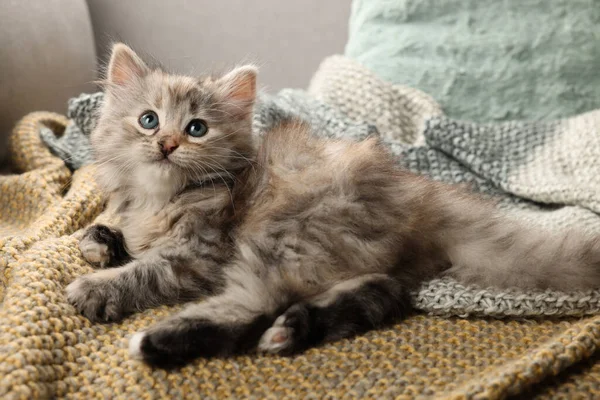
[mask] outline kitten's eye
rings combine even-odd
[[[195,119],[191,121],[190,122],[185,129],[186,133],[193,137],[201,137],[205,135],[208,131],[208,128],[206,124],[203,120],[197,119]]]
[[[140,126],[144,128],[145,129],[153,129],[157,127],[159,123],[159,121],[158,117],[156,113],[152,111],[146,111],[140,116],[139,121]]]

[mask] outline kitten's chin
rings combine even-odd
[[[148,195],[167,199],[179,190],[183,185],[185,180],[170,161],[168,165],[164,165],[154,162],[146,165],[136,170],[134,178],[137,187]]]
[[[161,180],[165,179],[169,179],[173,173],[173,168],[174,164],[170,161],[164,161],[155,161],[147,164],[140,169],[143,176],[147,179],[157,179]]]
[[[147,164],[152,168],[152,167],[162,169],[170,169],[177,165],[172,160],[171,158],[165,157],[160,156],[152,159],[148,160]]]
[[[156,163],[159,167],[164,168],[170,168],[174,166],[174,165],[173,161],[167,158],[163,158],[163,159],[157,161]]]

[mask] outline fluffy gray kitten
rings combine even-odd
[[[130,353],[152,365],[166,367],[181,365],[196,357],[222,356],[253,350],[287,354],[382,326],[405,316],[410,310],[409,292],[424,280],[446,273],[465,283],[492,286],[570,290],[596,288],[600,282],[600,242],[575,232],[543,232],[520,224],[501,214],[493,205],[457,187],[441,184],[397,168],[391,155],[373,138],[360,142],[316,138],[304,124],[290,120],[255,140],[250,130],[256,91],[256,68],[246,65],[216,79],[176,76],[149,67],[128,47],[120,43],[114,47],[105,83],[106,97],[92,140],[99,182],[110,196],[109,205],[120,215],[118,226],[91,225],[80,244],[83,257],[103,270],[78,278],[66,288],[70,302],[91,321],[117,321],[128,314],[160,305],[194,301],[185,310],[131,337]]]

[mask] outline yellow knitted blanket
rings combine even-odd
[[[0,177],[0,399],[62,398],[171,398],[252,398],[256,399],[329,398],[500,398],[519,393],[526,397],[600,398],[599,369],[594,353],[600,341],[600,317],[581,319],[511,321],[451,319],[420,315],[412,317],[390,328],[328,345],[291,358],[255,355],[224,359],[200,360],[176,372],[156,371],[128,357],[127,344],[129,335],[150,325],[174,311],[165,307],[135,315],[118,324],[91,324],[66,302],[64,287],[77,276],[92,271],[80,255],[77,244],[80,229],[102,216],[103,199],[93,179],[91,167],[84,167],[73,173],[41,143],[38,131],[43,125],[60,134],[68,120],[64,116],[48,113],[32,113],[17,124],[12,136],[10,153],[19,174]]]

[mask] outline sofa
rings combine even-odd
[[[261,68],[260,82],[266,90],[275,91],[283,87],[306,87],[311,75],[323,57],[343,50],[347,35],[347,23],[350,11],[350,0],[286,2],[268,0],[252,3],[241,0],[209,1],[172,0],[167,3],[160,0],[66,0],[30,1],[9,0],[0,2],[0,74],[2,85],[0,105],[4,111],[0,119],[0,161],[6,158],[6,138],[14,123],[27,112],[38,110],[65,112],[68,98],[94,90],[93,81],[98,78],[112,42],[118,40],[128,43],[141,53],[155,58],[171,70],[183,73],[199,73],[222,70],[243,61],[256,62]]]

